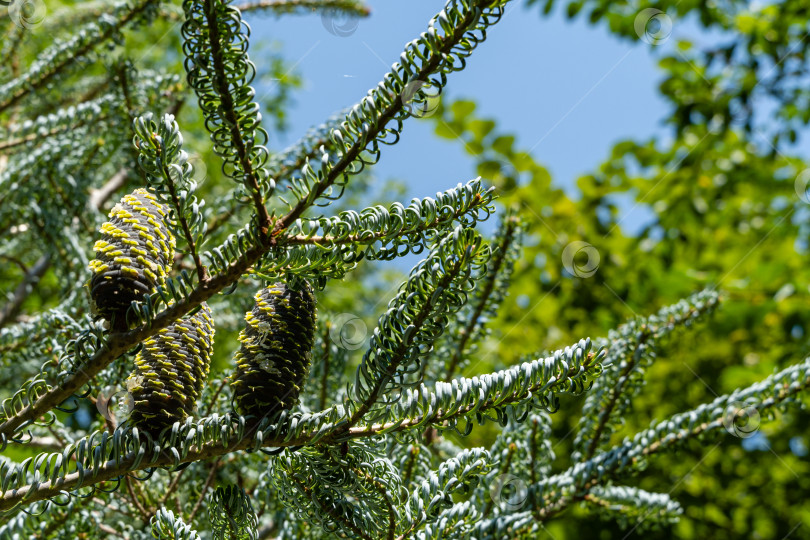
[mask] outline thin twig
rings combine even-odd
[[[106,533],[107,535],[111,535],[116,536],[122,538],[127,538],[119,532],[113,528],[109,526],[99,520],[95,523],[101,531]]]
[[[139,499],[136,495],[132,486],[131,480],[129,475],[125,475],[124,481],[131,502],[141,516],[145,522],[149,522],[151,517],[155,512],[150,512],[144,507]]]
[[[608,403],[599,411],[599,419],[591,439],[584,455],[583,462],[592,458],[599,446],[603,433],[621,396],[630,380],[629,373],[638,366],[638,362],[628,361],[612,387],[608,389],[609,395]],[[633,352],[630,358],[635,358],[641,347],[651,338],[655,337],[656,328],[645,325],[641,330]],[[673,317],[669,318],[667,326],[674,326],[694,317],[700,310],[692,307],[687,314],[678,320]],[[708,305],[703,309],[709,309]]]
[[[11,299],[3,307],[0,311],[0,329],[14,321],[21,310],[24,302],[28,297],[44,274],[50,268],[51,262],[49,255],[45,254],[40,257],[24,276],[22,281],[15,290]]]
[[[205,498],[206,493],[212,483],[221,461],[223,457],[219,457],[212,465],[201,491],[200,495],[195,504],[189,516],[188,521],[191,522],[200,508]]]
[[[208,275],[207,268],[203,265],[192,233],[186,217],[181,210],[180,202],[173,179],[167,166],[163,165],[163,174],[174,206],[177,211],[177,219],[179,222],[198,275],[199,281],[203,282],[208,280]]]
[[[394,375],[399,365],[405,358],[406,353],[410,350],[412,341],[416,336],[418,332],[411,332],[409,338],[401,341],[395,350],[391,352],[387,367],[384,373],[380,374],[364,400],[351,416],[342,429],[344,433],[357,424],[370,409],[377,400],[385,385]],[[446,272],[436,285],[436,290],[445,290],[456,277],[461,273],[464,263],[464,259],[460,258],[453,267]],[[432,294],[411,321],[411,326],[417,329],[427,320],[433,310],[434,299]]]

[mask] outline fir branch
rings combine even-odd
[[[412,444],[409,447],[405,466],[402,473],[402,480],[403,484],[406,488],[409,487],[414,477],[414,471],[417,459],[421,451],[420,445]]]
[[[301,480],[295,479],[294,483],[303,493],[307,494],[323,513],[327,514],[332,520],[346,528],[353,533],[355,538],[360,538],[364,540],[373,540],[372,537],[366,534],[356,525],[350,521],[344,516],[337,512],[335,508],[327,504],[316,495],[313,488],[306,485]]]
[[[398,513],[395,508],[391,495],[383,484],[366,471],[356,468],[352,468],[351,471],[360,478],[363,483],[370,486],[379,495],[380,499],[384,501],[387,513],[386,540],[393,540],[396,530]]]
[[[175,516],[173,512],[164,508],[160,508],[152,518],[150,524],[151,530],[153,537],[159,540],[199,540],[199,535],[189,525],[185,524],[179,516]]]
[[[12,139],[10,139],[0,142],[0,151],[7,151],[25,145],[34,141],[38,141],[55,136],[85,124],[81,119],[71,125],[66,124],[52,128],[50,130],[43,132],[30,133],[26,135]],[[95,117],[93,120],[99,123],[95,127],[102,126],[109,117],[103,114]]]
[[[358,213],[354,211],[345,211],[334,217],[308,220],[299,220],[291,226],[284,238],[284,243],[290,245],[315,245],[325,249],[341,245],[361,246],[380,243],[377,247],[365,251],[366,258],[389,259],[401,254],[402,247],[418,253],[429,242],[448,230],[452,224],[462,221],[462,226],[473,227],[475,222],[484,220],[492,213],[493,190],[484,188],[478,178],[464,185],[459,184],[453,189],[437,193],[435,198],[413,199],[407,207],[395,202],[387,209],[379,205],[365,209]]]
[[[221,0],[186,0],[183,5],[186,15],[186,21],[183,26],[185,62],[189,83],[195,91],[214,145],[214,151],[226,160],[225,173],[246,187],[253,202],[261,231],[265,236],[273,226],[265,204],[265,192],[272,193],[275,183],[264,168],[268,155],[263,145],[267,140],[267,134],[260,126],[259,105],[252,100],[255,93],[250,84],[255,74],[255,69],[247,54],[248,39],[243,27],[239,11]]]
[[[258,520],[250,501],[244,490],[234,485],[225,488],[218,488],[211,498],[208,510],[210,522],[212,526],[214,540],[256,540]],[[193,520],[193,514],[189,519]]]
[[[297,170],[301,169],[309,160],[315,160],[324,153],[332,153],[335,149],[332,137],[334,130],[340,129],[347,116],[351,113],[352,107],[344,109],[333,115],[320,125],[309,129],[299,141],[280,152],[272,156],[268,163],[269,174],[279,182],[286,179]]]
[[[4,445],[21,427],[35,421],[69,398],[117,357],[159,330],[166,327],[236,281],[268,251],[270,246],[264,237],[256,234],[248,228],[244,232],[247,242],[240,245],[237,256],[226,264],[217,267],[218,272],[206,281],[185,289],[182,297],[176,297],[174,303],[159,313],[147,312],[142,324],[126,332],[115,332],[99,342],[99,346],[92,355],[82,359],[76,370],[58,385],[50,388],[43,380],[37,378],[27,381],[15,395],[5,401],[0,419],[0,440]],[[478,0],[469,6],[451,0],[441,19],[433,19],[449,32],[445,37],[421,37],[429,52],[419,56],[427,59],[417,68],[414,60],[410,60],[409,67],[415,70],[413,77],[425,79],[434,72],[441,71],[443,78],[445,73],[459,69],[453,65],[453,58],[469,55],[477,43],[483,40],[470,32],[475,29],[482,31],[499,20],[503,12],[502,3],[493,4],[484,0]],[[350,115],[354,122],[364,121],[363,137],[355,138],[349,148],[334,165],[330,165],[328,174],[312,188],[311,192],[284,216],[276,221],[272,236],[278,236],[300,217],[302,213],[314,203],[358,157],[369,141],[382,133],[386,125],[404,106],[399,92],[387,107],[373,119],[364,119],[359,113]],[[463,38],[466,42],[462,50],[456,50],[453,56],[448,55]],[[418,50],[421,41],[417,40],[409,46],[409,51]],[[403,80],[395,73],[391,73],[392,80]],[[381,91],[386,97],[392,97],[385,91]]]
[[[510,471],[510,467],[517,451],[517,445],[513,442],[507,446],[504,458],[500,462],[498,471],[498,475],[501,476],[505,475]],[[494,500],[490,497],[484,503],[482,511],[482,519],[486,519],[492,512],[494,505]]]
[[[496,246],[493,251],[493,256],[483,276],[483,283],[477,290],[474,298],[472,311],[458,335],[458,340],[452,348],[453,352],[450,360],[447,364],[444,380],[448,380],[453,377],[466,351],[467,344],[483,326],[482,315],[486,312],[494,312],[493,305],[499,301],[497,290],[507,288],[512,268],[512,262],[517,258],[519,251],[515,244],[519,242],[520,230],[520,223],[517,217],[509,215],[505,219],[499,231],[499,235]]]
[[[43,30],[54,32],[64,29],[71,29],[88,22],[102,17],[110,12],[110,2],[102,0],[98,1],[88,0],[79,4],[71,5],[48,14],[42,25]],[[174,4],[163,2],[156,6],[159,18],[175,23],[183,21],[184,15],[182,8]]]
[[[375,329],[370,347],[357,371],[353,395],[352,413],[344,429],[347,430],[354,426],[368,413],[381,397],[405,385],[405,378],[409,372],[407,363],[418,370],[423,357],[443,330],[448,316],[459,309],[466,301],[466,297],[475,285],[468,277],[485,264],[489,256],[489,250],[475,231],[457,228],[452,234],[442,240],[425,260],[413,270]],[[388,410],[388,404],[383,404],[383,411]]]
[[[572,457],[576,460],[588,461],[599,448],[608,442],[614,430],[613,425],[621,422],[621,414],[626,410],[633,395],[638,392],[643,384],[643,374],[654,357],[653,344],[679,327],[690,325],[715,309],[720,301],[719,294],[708,289],[670,306],[666,306],[653,316],[624,324],[609,336],[610,349],[608,357],[610,366],[586,400],[574,445],[575,451]],[[588,444],[582,454],[579,449]]]
[[[202,263],[198,248],[204,233],[203,217],[200,211],[205,202],[198,203],[194,195],[196,184],[191,177],[192,168],[188,161],[188,156],[182,148],[183,137],[173,115],[167,114],[156,124],[151,113],[135,118],[134,125],[136,136],[134,140],[135,148],[139,150],[138,163],[147,175],[147,180],[161,198],[165,199],[174,210],[173,214],[179,227],[179,233],[183,236],[196,269],[199,281],[204,283],[208,278],[208,272]]]
[[[556,351],[553,355],[504,370],[471,378],[458,378],[448,382],[437,382],[431,390],[423,384],[416,389],[408,389],[396,403],[390,404],[387,410],[388,421],[349,429],[350,436],[354,437],[419,428],[430,425],[451,429],[468,416],[475,415],[480,424],[490,417],[484,413],[494,412],[500,420],[510,406],[533,406],[547,408],[556,408],[556,393],[581,393],[600,373],[605,351],[590,352],[591,344],[589,339],[581,341],[575,346]]]
[[[442,14],[431,20],[428,33],[407,45],[401,59],[379,85],[348,114],[340,129],[334,130],[331,135],[332,145],[336,148],[337,162],[332,162],[328,154],[323,154],[319,170],[315,171],[316,164],[308,161],[302,170],[302,176],[291,180],[291,190],[298,201],[287,215],[276,222],[274,236],[287,227],[322,197],[330,198],[333,188],[342,186],[338,180],[360,172],[366,164],[376,162],[379,156],[379,144],[390,133],[396,139],[385,144],[392,144],[398,140],[403,120],[410,115],[405,106],[413,97],[406,81],[427,81],[435,73],[440,77],[430,81],[439,88],[444,87],[447,73],[457,70],[455,60],[462,62],[485,37],[485,29],[500,20],[503,12],[502,2],[493,3],[487,0],[473,0],[469,6],[457,0],[450,0]],[[364,150],[376,157],[373,161],[360,157]],[[397,128],[386,128],[392,120],[397,122]]]
[[[159,0],[137,0],[131,5],[126,1],[116,4],[108,18],[102,18],[101,22],[94,21],[82,28],[66,41],[57,41],[42,53],[25,74],[0,87],[0,113],[16,104],[22,99],[41,88],[81,57],[109,39],[127,25],[139,19],[148,9],[156,4]]]
[[[634,435],[632,439],[626,438],[623,443],[586,461],[578,463],[564,472],[541,481],[529,489],[537,492],[538,512],[540,519],[547,520],[573,503],[581,500],[595,487],[611,480],[640,471],[646,466],[647,459],[661,452],[678,448],[688,441],[719,430],[728,430],[728,424],[735,422],[740,403],[745,404],[745,414],[762,414],[778,408],[782,409],[810,386],[810,357],[801,363],[791,366],[750,386],[719,397],[688,412],[676,414]]]
[[[195,422],[188,421],[174,437],[174,441],[182,443],[182,448],[170,451],[168,447],[155,446],[150,439],[125,427],[116,429],[114,433],[96,433],[72,444],[61,453],[41,455],[36,463],[45,464],[55,459],[62,464],[47,475],[53,480],[26,487],[23,477],[8,469],[0,471],[4,491],[13,485],[15,489],[0,500],[0,510],[7,509],[24,500],[31,502],[55,496],[61,492],[116,478],[129,472],[157,467],[181,465],[255,447],[282,447],[308,445],[345,432],[345,422],[339,408],[322,413],[280,418],[279,424],[267,426],[250,436],[244,436],[244,418],[214,415]],[[450,383],[437,383],[436,393],[425,395],[426,416],[384,425],[362,426],[349,429],[341,438],[348,439],[374,437],[383,433],[410,430],[429,424],[436,425],[459,416],[532,400],[532,395],[551,390],[560,391],[585,384],[582,380],[575,383],[575,378],[581,378],[598,363],[599,356],[587,355],[588,344],[560,351],[553,356],[481,378],[455,380]],[[86,462],[75,473],[64,470],[69,464],[59,456],[74,454]],[[31,465],[30,460],[20,466],[26,471]],[[477,396],[483,396],[480,403],[476,403]],[[430,412],[431,403],[437,409]],[[171,439],[163,444],[173,445]],[[413,405],[415,400],[405,400]]]
[[[652,527],[676,523],[683,512],[682,506],[671,499],[669,495],[661,493],[651,493],[637,488],[626,486],[610,486],[606,487],[596,486],[582,498],[590,510],[604,519],[616,520],[622,528],[628,529],[632,524],[634,530],[640,532]]]
[[[457,455],[441,464],[437,471],[431,472],[411,494],[406,507],[407,512],[400,527],[403,531],[397,540],[403,540],[407,538],[419,527],[436,521],[443,511],[453,507],[452,495],[457,492],[466,492],[479,483],[481,477],[488,472],[491,467],[491,459],[487,451],[481,448],[475,448],[464,450]]]
[[[383,459],[374,445],[357,442],[347,442],[340,445],[321,445],[303,448],[298,452],[285,452],[273,460],[272,479],[277,494],[285,507],[329,532],[341,527],[345,534],[357,535],[361,532],[363,538],[381,538],[390,534],[393,521],[392,514],[400,503],[400,479],[389,460]]]
[[[202,460],[256,447],[281,447],[310,445],[339,433],[343,439],[375,437],[383,433],[410,430],[429,424],[436,425],[459,416],[531,400],[533,393],[564,390],[584,384],[582,380],[575,384],[575,378],[581,378],[598,363],[599,356],[589,355],[585,351],[589,344],[560,351],[553,356],[503,372],[472,379],[459,379],[449,383],[437,383],[437,392],[426,396],[425,417],[381,425],[355,427],[345,431],[345,419],[339,408],[315,414],[288,416],[286,410],[276,425],[266,425],[248,437],[244,432],[245,420],[241,417],[212,415],[195,422],[189,420],[162,446],[154,445],[151,439],[126,427],[116,429],[114,433],[95,433],[68,446],[62,453],[41,455],[33,464],[30,459],[18,467],[24,472],[33,465],[36,470],[56,459],[60,466],[49,470],[48,480],[26,486],[25,478],[13,470],[0,468],[0,479],[4,493],[0,503],[0,510],[11,508],[22,501],[31,502],[55,496],[62,492],[117,478],[128,472],[166,466],[178,467],[183,464]],[[84,465],[72,473],[65,468],[69,465],[61,456],[75,454]],[[478,395],[483,396],[480,403],[475,403]],[[170,449],[175,444],[181,444],[181,448]],[[437,408],[433,412],[430,404]]]

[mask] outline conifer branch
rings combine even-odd
[[[575,440],[573,457],[578,460],[587,461],[607,442],[613,432],[613,425],[621,420],[619,416],[626,408],[633,393],[638,392],[643,384],[643,374],[647,367],[654,359],[656,342],[677,329],[693,323],[714,310],[720,302],[720,296],[713,291],[703,291],[671,306],[667,306],[651,317],[621,325],[610,337],[609,367],[603,378],[597,382],[593,392],[587,398],[579,424],[581,428]],[[587,444],[583,454],[578,450]]]
[[[519,221],[514,215],[506,218],[503,227],[502,234],[493,252],[493,258],[487,266],[487,270],[483,277],[483,282],[476,294],[473,310],[469,316],[464,327],[459,333],[459,338],[453,349],[453,353],[448,363],[444,380],[450,380],[454,375],[466,350],[468,341],[473,338],[475,333],[482,325],[481,317],[487,309],[489,302],[499,283],[503,279],[502,272],[509,259],[519,228]]]
[[[801,363],[789,367],[751,386],[717,398],[691,411],[674,415],[637,434],[611,450],[599,453],[589,460],[580,462],[564,472],[542,480],[530,489],[538,494],[538,512],[540,520],[547,520],[572,504],[582,500],[593,488],[619,476],[636,473],[646,466],[648,458],[662,452],[680,447],[689,440],[699,438],[713,431],[734,429],[734,425],[740,412],[737,408],[741,402],[746,408],[741,412],[762,415],[776,408],[782,408],[796,396],[810,387],[810,357]]]
[[[62,492],[117,478],[127,473],[159,467],[178,467],[183,464],[212,458],[247,449],[293,447],[309,445],[337,438],[345,440],[361,439],[433,425],[440,426],[447,421],[476,412],[482,412],[531,400],[533,395],[558,387],[560,392],[574,387],[574,378],[583,376],[583,370],[598,367],[599,355],[583,356],[582,345],[556,353],[552,356],[493,375],[480,403],[475,400],[481,393],[477,387],[478,379],[458,379],[448,383],[436,383],[465,390],[456,408],[443,406],[447,398],[440,387],[435,394],[425,396],[426,401],[443,408],[431,413],[428,407],[425,417],[392,423],[352,427],[347,430],[345,417],[335,408],[316,414],[279,418],[277,424],[260,426],[248,437],[244,432],[244,418],[215,415],[194,422],[188,421],[172,440],[163,441],[163,447],[125,427],[118,427],[114,433],[96,433],[72,444],[62,453],[41,455],[37,463],[44,463],[51,459],[58,459],[63,469],[69,464],[54,456],[74,453],[79,446],[86,448],[80,455],[89,460],[79,471],[51,470],[49,477],[57,479],[26,486],[23,477],[0,466],[0,474],[5,490],[0,501],[0,510],[9,509],[23,501],[27,503],[53,497]],[[521,385],[504,385],[497,382],[506,378],[515,380],[513,373],[530,373]],[[171,444],[181,444],[182,448],[171,450]],[[103,452],[89,449],[104,448]],[[184,433],[193,434],[189,439]]]
[[[152,6],[156,4],[159,0],[137,0],[129,10],[127,2],[119,3],[114,9],[114,13],[117,17],[115,23],[102,26],[94,22],[83,28],[73,37],[64,42],[56,43],[42,53],[36,64],[25,74],[9,83],[0,87],[0,102],[0,112],[13,106],[26,96],[39,89],[75,62],[76,58],[82,57],[99,45],[105,42],[124,27],[134,21]]]

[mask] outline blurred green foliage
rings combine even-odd
[[[511,297],[503,305],[490,346],[494,353],[480,365],[468,367],[469,375],[515,361],[533,343],[552,350],[585,335],[601,335],[628,317],[645,314],[707,286],[724,290],[727,300],[706,325],[669,340],[647,376],[648,383],[615,441],[669,415],[751,383],[808,354],[810,273],[806,262],[808,226],[807,162],[793,151],[810,118],[806,29],[810,19],[805,3],[789,0],[751,8],[748,2],[671,2],[635,3],[594,0],[567,3],[568,16],[586,13],[592,23],[607,26],[614,34],[655,49],[664,78],[658,90],[672,107],[661,116],[672,129],[668,137],[618,141],[597,170],[577,180],[577,194],[569,195],[553,182],[547,170],[520,146],[515,136],[498,130],[497,120],[479,117],[473,100],[445,100],[433,120],[436,135],[460,142],[477,164],[478,172],[498,189],[504,206],[517,206],[530,224],[525,254],[515,269]],[[633,484],[647,490],[669,493],[686,508],[682,520],[672,528],[643,536],[691,538],[805,538],[810,530],[810,460],[807,455],[809,414],[797,411],[774,419],[764,419],[756,441],[727,437],[714,445],[693,445],[679,455],[662,456]],[[614,524],[585,519],[585,509],[565,513],[546,527],[551,538],[633,538]],[[569,401],[554,418],[555,453],[567,457],[579,406]],[[696,18],[701,26],[718,34],[704,50],[686,41],[668,42],[668,29],[677,24],[693,24]],[[653,214],[636,235],[628,235],[621,226],[626,211],[640,205]],[[588,243],[573,260],[573,274],[565,270],[565,247],[576,241]],[[542,3],[546,16],[554,6],[551,0]],[[641,11],[652,8],[657,22]],[[570,465],[559,457],[555,469]]]

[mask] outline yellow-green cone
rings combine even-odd
[[[204,303],[196,314],[159,331],[156,335],[144,341],[142,350],[136,355],[134,371],[127,380],[127,388],[133,398],[133,410],[128,421],[156,437],[164,428],[193,415],[203,385],[208,375],[214,340],[214,324],[209,306]]]
[[[124,197],[109,213],[110,220],[101,227],[102,238],[95,243],[96,258],[89,265],[93,273],[90,283],[91,296],[97,313],[112,323],[115,329],[126,329],[125,313],[132,301],[142,299],[144,294],[150,294],[156,286],[164,284],[172,265],[175,251],[175,239],[165,223],[168,212],[155,196],[145,189],[138,189]]]
[[[278,283],[259,291],[255,296],[256,303],[252,311],[246,313],[246,326],[238,338],[242,344],[235,356],[236,366],[231,382],[237,409],[242,414],[260,416],[269,415],[277,411],[291,408],[297,404],[299,395],[309,371],[315,328],[315,299],[310,285],[302,280],[297,280],[296,284]]]

